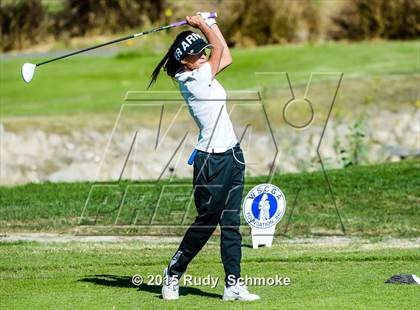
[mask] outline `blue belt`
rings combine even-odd
[[[194,159],[197,153],[197,149],[194,149],[190,156],[188,160],[188,164],[191,165],[193,165]]]
[[[187,163],[190,165],[193,165],[194,161],[194,159],[198,151],[197,149],[194,149],[189,158]],[[238,143],[231,149],[235,148],[239,148],[240,146],[240,144]],[[215,154],[223,154],[227,152],[228,151],[221,153],[216,153],[212,152]]]

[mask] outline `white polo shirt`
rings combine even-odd
[[[223,87],[216,79],[212,79],[211,64],[207,62],[199,68],[192,71],[183,71],[176,73],[175,78],[179,84],[180,90],[188,106],[190,112],[200,130],[196,149],[203,151],[218,153],[224,152],[235,145],[238,141],[234,132],[232,124],[226,109],[226,92]]]

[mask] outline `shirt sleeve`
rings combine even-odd
[[[211,67],[209,62],[205,62],[201,67],[192,71],[192,78],[198,83],[202,85],[203,86],[210,86],[212,82],[213,78],[212,76]]]

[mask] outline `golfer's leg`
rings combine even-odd
[[[218,223],[220,216],[220,212],[217,214],[207,213],[197,216],[195,221],[188,229],[176,253],[172,259],[168,267],[168,274],[171,276],[177,276],[179,279],[185,271],[188,265],[191,261],[198,253],[206,243],[214,231]]]
[[[194,194],[195,202],[198,214],[194,222],[188,229],[176,253],[172,259],[168,267],[168,272],[170,276],[181,277],[184,272],[191,261],[206,243],[214,231],[219,221],[227,195],[219,179],[223,178],[227,169],[217,169],[218,173],[209,175],[208,171],[213,169],[201,169],[205,162],[208,167],[218,165],[219,161],[211,159],[201,153],[196,156],[194,167],[194,186],[195,184]],[[208,183],[210,176],[214,182]]]
[[[226,286],[229,286],[229,278],[231,282],[240,277],[241,245],[242,238],[240,232],[240,213],[243,190],[244,182],[244,175],[245,165],[237,163],[231,163],[235,166],[232,183],[225,208],[220,219],[221,233],[221,256],[226,276],[225,281]],[[237,158],[243,162],[243,158],[242,154],[237,154]]]

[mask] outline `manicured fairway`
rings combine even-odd
[[[0,90],[2,116],[26,116],[59,115],[89,113],[100,114],[117,112],[127,91],[145,91],[152,71],[165,52],[154,53],[140,48],[134,51],[121,53],[111,57],[89,55],[77,56],[37,69],[36,75],[30,84],[24,83],[20,75],[20,70],[23,63],[27,61],[35,63],[44,59],[27,58],[0,60],[0,82],[2,86]],[[257,89],[259,84],[254,72],[289,72],[292,84],[307,83],[311,72],[343,72],[346,79],[365,77],[369,79],[392,75],[412,75],[418,73],[420,68],[418,57],[419,41],[403,42],[383,42],[382,41],[346,44],[328,43],[317,45],[307,45],[271,46],[233,50],[233,64],[218,77],[227,90]],[[177,90],[177,86],[167,77],[162,77],[152,90]],[[278,86],[277,81],[262,82],[264,86]]]
[[[234,304],[220,301],[223,290],[221,279],[217,287],[201,286],[180,287],[181,298],[177,302],[160,300],[160,286],[143,284],[138,287],[132,284],[131,277],[136,274],[142,275],[146,282],[148,275],[160,275],[162,270],[177,247],[177,243],[168,243],[163,239],[158,243],[131,242],[105,243],[0,243],[0,292],[2,308],[7,309],[204,309],[280,309],[309,309],[313,308],[334,309],[414,309],[418,303],[419,287],[412,285],[393,285],[384,283],[391,275],[399,273],[420,273],[420,255],[419,248],[398,249],[377,243],[369,244],[352,243],[348,244],[286,244],[277,242],[272,248],[253,249],[243,246],[242,276],[255,277],[290,277],[291,286],[250,286],[250,290],[261,295],[262,300],[250,304],[238,303]],[[218,239],[214,236],[210,242],[192,263],[187,273],[195,277],[213,276],[223,279],[223,268],[220,262]],[[249,238],[244,238],[243,245],[250,245]]]

